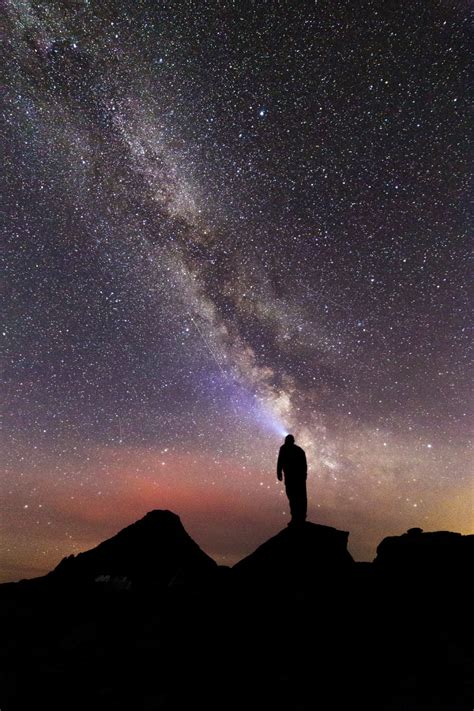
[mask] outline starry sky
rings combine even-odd
[[[46,573],[65,555],[90,548],[156,507],[174,510],[197,543],[220,563],[232,564],[288,524],[288,503],[282,486],[276,479],[276,456],[285,434],[291,431],[308,456],[309,520],[350,531],[349,549],[357,560],[372,560],[379,540],[414,526],[470,532],[473,526],[469,324],[469,132],[467,83],[469,47],[468,1],[234,0],[5,0],[6,18],[2,126],[3,183],[1,216],[4,250],[3,403],[1,580],[12,580]]]

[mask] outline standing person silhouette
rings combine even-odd
[[[305,521],[307,513],[307,494],[306,490],[307,468],[307,462],[305,453],[302,448],[295,444],[295,439],[292,434],[288,434],[285,438],[285,443],[280,447],[277,464],[277,479],[282,482],[282,471],[284,474],[284,478],[286,493],[289,500],[291,516],[291,524],[299,524]]]

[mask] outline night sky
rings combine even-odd
[[[309,520],[350,531],[349,549],[357,560],[372,560],[379,540],[413,526],[469,532],[473,524],[469,351],[469,170],[468,59],[470,44],[467,1],[286,1],[6,0],[2,146],[4,185],[1,213],[4,253],[3,391],[2,580],[43,574],[67,554],[90,548],[156,507],[174,510],[197,543],[220,563],[232,564],[289,523],[288,501],[276,477],[276,457],[285,433],[292,432],[308,456]]]

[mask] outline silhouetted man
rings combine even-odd
[[[305,522],[307,511],[307,496],[306,489],[307,467],[306,455],[303,449],[295,444],[295,440],[293,435],[289,434],[285,438],[285,443],[280,447],[277,464],[277,479],[282,482],[282,472],[284,473],[285,489],[289,500],[291,516],[291,523],[295,524]]]

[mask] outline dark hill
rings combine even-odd
[[[207,573],[217,568],[217,564],[206,554],[200,548],[186,532],[178,516],[167,510],[154,510],[138,521],[132,524],[91,550],[64,558],[48,577],[55,580],[90,582],[98,579],[142,585],[165,586],[177,578],[181,580]]]

